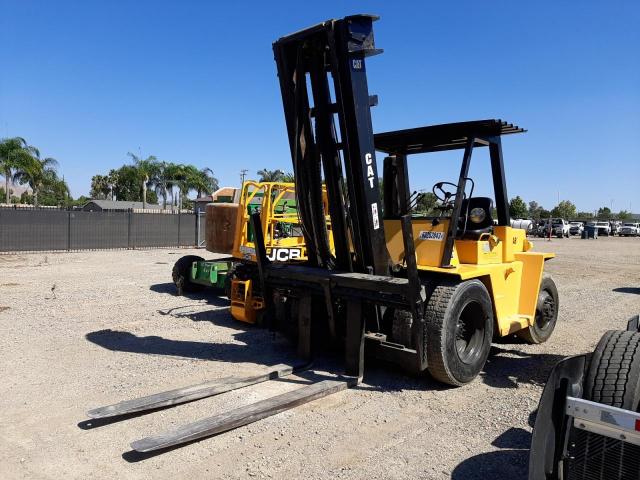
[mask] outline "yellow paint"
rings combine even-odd
[[[477,278],[485,284],[492,298],[497,331],[500,336],[505,336],[533,324],[536,306],[544,265],[544,261],[556,255],[549,253],[532,252],[533,244],[526,239],[525,230],[502,226],[493,228],[493,235],[484,235],[478,240],[455,240],[452,268],[442,268],[440,264],[449,220],[445,219],[435,226],[428,219],[416,219],[412,222],[418,269],[425,275],[431,273],[454,275],[462,281]],[[387,245],[392,261],[397,264],[404,264],[404,251],[400,220],[385,220],[385,229]],[[420,240],[421,231],[444,232],[443,240]]]
[[[447,231],[449,223],[449,219],[444,219],[434,226],[432,220],[424,219],[412,219],[412,229],[417,261],[418,265],[440,266],[441,259],[443,254]],[[384,220],[386,245],[390,255],[391,261],[397,264],[404,264],[404,246],[400,220]],[[457,259],[454,254],[452,261],[454,265],[458,263]],[[428,235],[421,235],[424,231]]]
[[[267,254],[274,248],[296,248],[301,250],[300,260],[306,260],[307,256],[304,237],[300,229],[300,220],[297,212],[278,212],[276,208],[280,201],[288,198],[295,199],[295,187],[294,183],[274,182],[264,182],[246,181],[243,185],[240,196],[240,207],[238,211],[238,228],[236,232],[232,254],[235,258],[256,261],[254,242],[249,240],[249,230],[250,218],[247,207],[251,204],[255,204],[254,200],[261,197],[260,209],[261,215],[261,223]],[[297,228],[300,234],[299,236],[279,237],[275,234],[279,224],[288,224]],[[331,232],[330,218],[326,214],[329,244],[333,251],[333,238]],[[328,213],[328,202],[326,192],[323,186],[323,210]]]
[[[294,183],[274,182],[262,182],[246,181],[243,185],[240,196],[237,225],[239,226],[235,233],[234,244],[232,254],[234,258],[256,261],[254,242],[249,240],[249,231],[250,217],[248,211],[248,205],[257,203],[254,201],[261,197],[260,203],[261,223],[267,255],[271,254],[274,249],[287,249],[294,248],[300,250],[299,260],[307,260],[307,254],[304,237],[300,229],[300,236],[278,237],[276,233],[279,225],[288,224],[299,229],[300,222],[297,212],[281,212],[276,208],[282,200],[295,199],[295,187]],[[252,295],[251,280],[244,281],[236,279],[232,281],[231,314],[235,319],[249,323],[255,323],[257,311],[264,309],[263,299]],[[326,214],[329,245],[333,252],[333,238],[331,232],[330,218]],[[323,186],[323,203],[324,213],[328,212],[328,202],[325,188]]]
[[[231,287],[231,315],[237,320],[253,324],[256,322],[256,317],[257,311],[264,308],[264,303],[262,298],[253,296],[252,291],[252,280],[247,280],[233,279]]]

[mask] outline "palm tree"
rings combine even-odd
[[[156,167],[153,175],[150,179],[150,184],[154,189],[157,195],[163,199],[163,209],[166,209],[167,200],[168,184],[168,175],[170,168],[170,163],[164,161],[160,161],[156,163]]]
[[[9,183],[14,173],[18,170],[28,165],[31,161],[32,155],[40,153],[33,147],[29,146],[23,138],[18,137],[6,138],[0,141],[0,170],[5,179],[5,202],[10,204],[10,194]]]
[[[201,198],[203,194],[210,194],[219,188],[218,179],[214,176],[213,172],[210,168],[206,167],[199,170],[192,166],[188,166],[189,184],[190,189],[197,191],[197,198]]]
[[[294,183],[295,181],[295,176],[293,172],[287,172],[283,174],[281,179],[280,181],[288,183]]]
[[[165,171],[165,183],[171,198],[171,208],[173,212],[174,204],[176,199],[175,196],[174,188],[178,187],[179,192],[180,191],[186,176],[185,171],[185,166],[181,164],[167,163]]]
[[[33,192],[34,205],[38,207],[38,195],[40,191],[46,183],[57,179],[56,169],[58,162],[54,159],[49,157],[41,159],[38,151],[33,148],[33,153],[28,161],[26,158],[22,165],[14,172],[13,181],[22,184],[28,184]]]
[[[111,190],[110,179],[108,175],[103,175],[97,174],[92,177],[91,182],[91,187],[90,196],[95,199],[108,199],[109,194]]]
[[[128,154],[131,158],[141,177],[142,181],[142,191],[143,209],[146,209],[147,197],[147,189],[158,169],[158,161],[156,157],[152,155],[147,157],[146,159],[143,159],[130,152]]]
[[[282,181],[284,174],[283,170],[278,169],[274,170],[262,169],[257,172],[260,177],[260,182],[277,182]]]

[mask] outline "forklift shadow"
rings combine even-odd
[[[211,304],[218,306],[229,306],[229,300],[224,295],[224,291],[211,288],[204,288],[191,292],[184,292],[183,297],[193,300],[206,300]],[[170,294],[177,297],[177,289],[173,282],[167,282],[165,283],[153,284],[148,288],[155,293]]]
[[[220,326],[237,329],[242,328],[243,327],[237,324],[241,323],[233,319],[229,313],[228,305],[221,305],[222,308],[200,311],[193,311],[194,304],[186,305],[164,309],[156,310],[161,315],[166,316],[170,316],[174,318],[186,318],[196,322],[203,321],[208,321]],[[252,328],[250,324],[246,324],[245,330]]]
[[[565,355],[529,353],[523,351],[503,348],[493,346],[483,372],[481,372],[480,377],[484,383],[490,386],[500,388],[518,388],[519,384],[525,383],[543,386],[546,382],[549,374],[552,369],[559,361],[564,359]]]
[[[130,332],[107,329],[88,333],[85,337],[89,342],[111,351],[177,357],[207,361],[215,361],[237,363],[252,363],[269,366],[295,359],[294,351],[279,339],[272,339],[267,332],[255,329],[240,332],[234,335],[234,340],[241,343],[212,343],[193,341],[168,339],[158,336],[138,336]]]
[[[472,457],[465,460],[454,469],[451,475],[451,480],[503,480],[526,479],[528,475],[528,450],[505,449],[481,454]]]
[[[452,480],[503,480],[526,479],[528,475],[528,459],[532,433],[522,428],[513,427],[506,430],[490,443],[501,450],[480,454],[464,460],[453,471],[451,476]]]
[[[620,287],[612,289],[612,291],[619,293],[623,293],[640,295],[640,287]]]

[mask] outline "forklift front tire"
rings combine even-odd
[[[536,308],[534,324],[515,333],[529,344],[538,344],[546,342],[552,334],[557,323],[559,304],[559,298],[557,288],[553,279],[549,274],[544,273],[542,278]]]
[[[425,324],[427,331],[425,346],[427,353],[429,372],[435,379],[453,386],[461,386],[474,380],[484,366],[489,354],[493,334],[494,322],[491,298],[485,286],[479,279],[460,282],[443,282],[435,288],[427,303],[425,311]]]

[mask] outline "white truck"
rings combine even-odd
[[[559,238],[568,237],[570,236],[570,224],[565,220],[561,218],[553,218],[551,222],[551,234]],[[549,236],[549,225],[550,224],[546,223],[543,229],[543,236]]]
[[[622,236],[632,236],[636,237],[636,236],[640,235],[640,223],[624,223],[621,227],[619,231],[619,235]]]
[[[570,234],[572,235],[576,235],[581,236],[584,229],[584,225],[583,222],[576,221],[570,223]]]
[[[602,221],[597,221],[593,222],[589,222],[589,224],[588,225],[596,228],[599,236],[603,235],[606,236],[610,236],[611,232],[611,227],[609,223],[610,222]]]

